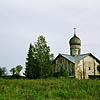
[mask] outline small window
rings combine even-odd
[[[90,71],[90,66],[89,69]]]

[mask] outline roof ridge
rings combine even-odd
[[[82,55],[87,55],[92,53],[86,53],[84,54],[79,55],[81,56]]]
[[[62,55],[65,55],[72,56],[68,54],[63,54],[59,53]]]

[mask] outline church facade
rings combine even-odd
[[[59,54],[55,59],[53,62],[53,71],[54,73],[59,72],[60,72],[61,68],[62,68],[68,72],[69,76],[72,77],[79,79],[87,79],[93,77],[98,77],[100,76],[100,72],[98,72],[97,67],[99,64],[100,66],[100,60],[95,57],[95,56],[90,53],[85,54],[81,54],[81,41],[76,35],[75,29],[74,31],[74,36],[70,39],[69,43],[70,47],[70,55],[66,54]]]

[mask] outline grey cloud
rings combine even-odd
[[[88,52],[92,52],[99,58],[100,58],[100,54],[99,52],[100,46],[96,44],[100,44],[99,35],[100,37],[100,21],[100,13],[99,15],[100,5],[99,7],[100,1],[98,0],[69,0],[19,0],[1,0],[0,3],[0,44],[1,48],[0,53],[0,64],[1,66],[5,66],[9,69],[12,67],[16,66],[17,64],[21,64],[25,67],[25,61],[27,54],[28,49],[30,42],[34,43],[39,35],[41,35],[41,34],[45,36],[48,43],[51,47],[51,52],[53,52],[56,56],[59,52],[62,53],[69,53],[69,40],[73,35],[73,28],[76,27],[77,29],[77,35],[81,38],[82,42],[82,53]],[[93,44],[93,46],[89,45],[92,44]],[[88,45],[84,45],[87,44],[89,44]]]

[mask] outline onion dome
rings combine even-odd
[[[75,32],[74,31],[74,36],[70,39],[69,44],[72,45],[81,45],[81,40],[77,37]]]

